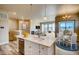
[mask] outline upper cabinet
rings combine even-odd
[[[30,20],[20,20],[19,23],[19,30],[22,30],[26,32],[30,32]]]

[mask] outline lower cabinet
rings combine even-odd
[[[25,44],[25,54],[28,55],[39,55],[39,45],[35,43],[28,41],[26,41]]]
[[[48,50],[47,52],[48,48],[46,46],[40,45],[40,53],[39,51],[40,55],[47,55],[48,54]]]
[[[51,47],[43,46],[45,45],[40,45],[40,55],[53,55],[54,53],[54,46],[52,45]]]
[[[25,41],[25,55],[52,55],[54,51],[53,50],[53,45],[50,47],[49,47],[39,44],[26,40]]]
[[[32,54],[35,55],[39,55],[39,44],[38,44],[31,42],[32,48]]]

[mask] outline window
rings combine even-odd
[[[55,31],[55,23],[51,22],[44,22],[39,24],[41,24],[41,31],[47,33],[45,32],[51,31]]]
[[[74,24],[75,26],[74,21],[62,21],[60,22],[59,23],[59,29],[62,30],[74,30]]]
[[[64,31],[65,29],[65,22],[63,21],[61,22],[59,22],[59,29]]]
[[[68,23],[66,25],[68,30],[74,30],[74,21],[69,21],[65,22]]]

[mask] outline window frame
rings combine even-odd
[[[50,22],[40,22],[40,29],[42,33],[42,24],[53,24],[54,23],[54,25],[55,25],[55,22],[54,21],[50,21]],[[49,25],[47,25],[48,28],[47,28],[47,32],[49,30]],[[55,32],[55,29],[54,29],[54,32]],[[55,27],[55,26],[54,27]],[[45,32],[45,31],[44,32]]]
[[[74,22],[74,26],[73,30],[75,31],[75,27],[76,23],[75,25],[75,20],[64,20],[59,22],[65,22],[65,30],[67,30],[66,25],[67,27],[67,22],[70,21],[68,22],[73,21]],[[60,24],[59,27],[60,29]]]

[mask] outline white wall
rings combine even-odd
[[[50,20],[38,19],[33,19],[35,20],[31,20],[31,30],[32,30],[36,31],[35,27],[36,25],[40,25],[40,22],[48,22],[53,21],[55,20]]]
[[[51,21],[55,21],[55,17],[57,13],[57,5],[47,5],[47,10],[46,8],[47,13],[46,11],[48,19],[46,20],[43,19],[43,18],[45,15],[45,7],[44,6],[46,5],[41,5],[43,6],[39,5],[39,9],[40,7],[41,11],[39,11],[36,15],[34,14],[31,19],[31,30],[35,30],[33,31],[37,30],[35,28],[36,25],[40,25],[40,22],[46,22]]]
[[[0,27],[0,45],[4,44],[9,43],[9,39],[8,32],[9,32],[8,28],[9,30],[8,25],[8,19],[4,16],[2,17],[0,17],[0,26],[3,26],[5,28],[1,29]],[[7,15],[4,13],[0,13],[0,16],[3,14]]]
[[[13,19],[9,19],[8,21],[9,25],[9,31],[12,30],[12,31],[17,29],[17,24],[15,19],[11,20]]]

